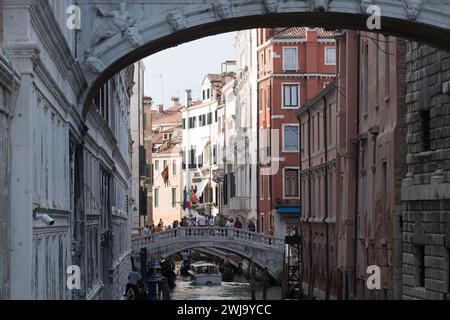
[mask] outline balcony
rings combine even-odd
[[[231,198],[228,204],[229,211],[230,210],[248,210],[250,207],[250,197],[235,197]]]

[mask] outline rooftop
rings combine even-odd
[[[272,37],[275,39],[293,39],[306,38],[307,32],[308,27],[295,27],[291,28],[287,28],[284,30],[277,33]],[[316,28],[318,38],[330,38],[330,39],[334,38],[334,32],[332,31],[327,31],[322,28]]]

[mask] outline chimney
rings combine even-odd
[[[164,109],[164,107],[161,103],[159,106],[158,104],[158,111],[159,113],[163,113]]]
[[[171,98],[172,102],[172,107],[175,107],[180,106],[179,99],[180,101],[179,97],[173,97]]]
[[[186,108],[189,108],[192,104],[192,92],[189,88],[187,91],[186,89]]]

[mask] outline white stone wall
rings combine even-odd
[[[10,252],[10,258],[1,250],[0,277],[1,281],[0,294],[13,299],[39,299],[112,298],[114,283],[122,281],[109,272],[111,268],[122,268],[120,262],[131,250],[131,221],[129,207],[131,176],[131,160],[129,144],[129,118],[130,90],[133,80],[133,68],[125,69],[112,78],[110,102],[110,121],[106,124],[94,109],[83,119],[77,100],[86,86],[83,70],[73,56],[75,33],[66,28],[66,7],[73,1],[3,1],[5,41],[2,45],[16,67],[21,80],[11,124],[11,166],[10,201],[6,191],[0,189],[1,204],[11,209],[10,224],[0,226],[1,236],[11,235],[9,245],[3,246],[3,237],[1,246]],[[66,288],[67,268],[75,261],[81,265],[82,289],[78,291],[71,291]],[[1,138],[5,129],[4,112],[3,70],[0,70],[2,102],[0,116]],[[48,214],[56,221],[50,226],[35,218],[37,214]],[[81,151],[80,169],[76,171],[73,157],[74,147]],[[3,158],[8,156],[1,145],[0,152],[0,163],[9,164]],[[101,184],[107,176],[109,180],[106,186]],[[0,167],[0,175],[4,175],[4,167]],[[87,133],[82,133],[85,124],[88,129]],[[7,215],[7,210],[0,212]]]
[[[10,190],[9,188],[10,176],[10,117],[12,110],[11,106],[14,102],[20,84],[20,80],[14,70],[14,66],[3,50],[0,47],[0,182],[0,211],[0,300],[5,300],[9,298],[10,294],[10,283],[9,279],[10,265],[10,215],[9,204]]]

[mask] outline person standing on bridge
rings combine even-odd
[[[256,232],[256,226],[253,220],[250,220],[247,227],[247,230],[251,232]]]
[[[239,218],[240,217],[237,217],[235,222],[234,223],[234,228],[238,229],[242,229],[242,223]]]
[[[205,227],[207,226],[207,222],[206,218],[204,214],[200,214],[202,215],[199,215],[198,220],[198,226],[201,227]]]

